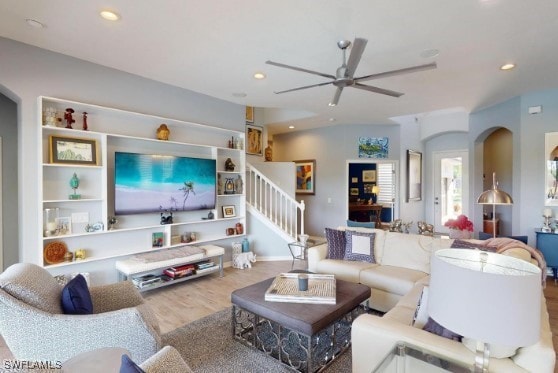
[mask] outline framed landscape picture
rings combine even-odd
[[[301,160],[299,161],[295,161],[296,183],[296,194],[302,194],[315,195],[315,160]]]
[[[96,140],[56,136],[50,136],[49,141],[49,147],[50,163],[67,164],[92,165],[97,165],[97,144]]]

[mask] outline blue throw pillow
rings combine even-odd
[[[352,231],[345,231],[345,239],[346,245],[344,257],[345,260],[358,261],[362,261],[371,263],[375,263],[374,252],[374,247],[375,233],[368,233]]]
[[[327,259],[336,259],[340,260],[344,258],[345,250],[345,236],[344,231],[342,231],[330,228],[325,228],[325,232],[328,248],[328,254]]]
[[[360,222],[349,220],[347,220],[346,223],[347,227],[354,227],[371,228],[375,228],[375,222]]]
[[[93,306],[89,290],[85,278],[80,274],[79,274],[71,280],[63,289],[62,294],[62,308],[65,314],[73,314],[78,315],[93,314]]]
[[[123,354],[121,358],[121,366],[119,372],[120,373],[145,373],[145,371],[141,369],[138,365],[133,362],[128,355],[124,354]]]

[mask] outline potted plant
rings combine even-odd
[[[469,220],[467,216],[461,214],[455,219],[450,219],[443,225],[449,227],[449,234],[450,238],[455,239],[467,239],[472,237],[473,227],[473,223]]]

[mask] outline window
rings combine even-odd
[[[379,193],[377,199],[377,203],[382,204],[392,204],[395,200],[395,167],[394,163],[388,162],[390,163],[377,163],[377,184],[379,188]]]

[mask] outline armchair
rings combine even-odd
[[[135,361],[142,362],[155,354],[161,346],[160,332],[156,317],[130,281],[90,288],[93,306],[93,315],[66,315],[62,313],[61,300],[62,287],[43,267],[26,263],[17,263],[6,269],[0,276],[0,333],[16,359],[36,361],[65,361],[80,353],[104,347],[121,347],[127,349]]]

